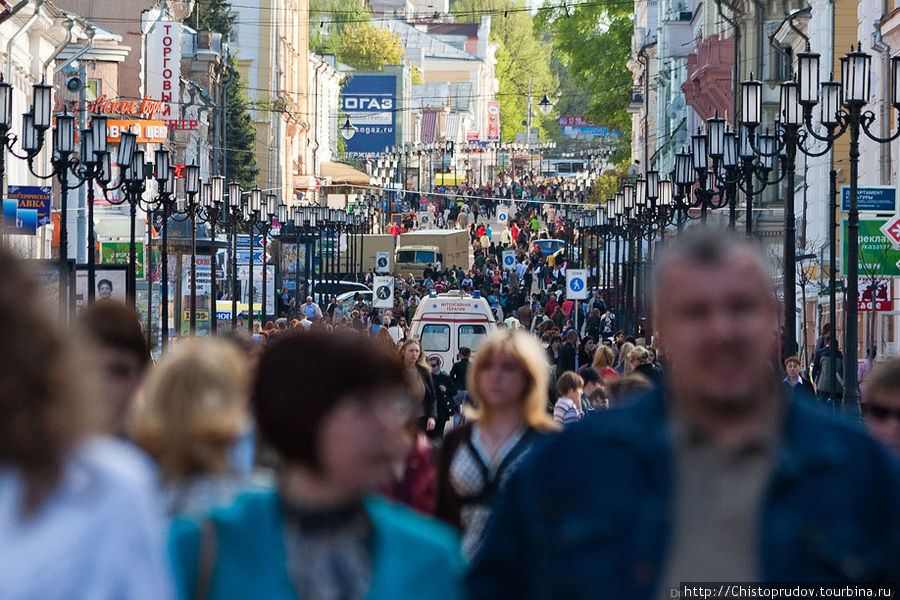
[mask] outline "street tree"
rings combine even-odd
[[[369,23],[358,23],[348,24],[344,29],[337,44],[336,51],[338,60],[356,69],[365,70],[379,70],[387,65],[398,65],[403,63],[403,47],[399,36],[386,29],[381,28]]]
[[[633,1],[602,0],[577,4],[547,2],[537,15],[536,26],[551,35],[554,54],[562,60],[577,84],[590,94],[590,101],[583,111],[585,116],[600,124],[628,133],[631,129],[631,118],[625,110],[631,99],[632,75],[626,66],[630,56],[633,27]]]
[[[525,128],[522,124],[527,118],[526,108],[528,88],[531,83],[535,103],[545,94],[555,98],[557,83],[550,70],[551,46],[542,44],[536,33],[532,16],[525,8],[523,0],[456,0],[450,8],[457,22],[479,22],[483,15],[492,15],[490,41],[498,44],[496,74],[499,84],[497,99],[500,105],[501,127],[501,137],[504,142],[514,140],[516,133],[523,132]],[[544,117],[532,106],[536,115],[531,126],[543,129],[544,122],[554,120],[555,116]]]

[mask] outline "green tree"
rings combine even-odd
[[[221,33],[226,41],[230,39],[233,33],[235,19],[235,15],[230,12],[231,4],[229,0],[205,0],[201,2],[195,2],[192,14],[185,24],[196,26],[198,30],[206,30]]]
[[[223,151],[228,180],[240,182],[244,188],[254,187],[257,174],[255,150],[255,128],[250,115],[245,86],[236,68],[234,56],[229,55],[226,79],[230,78],[230,84],[225,90],[225,113],[224,133],[227,144]],[[224,42],[228,42],[233,34],[235,17],[231,12],[231,3],[227,0],[207,0],[194,3],[194,10],[189,22],[198,25],[199,29],[208,30],[222,34]]]
[[[524,0],[456,0],[450,9],[458,22],[479,22],[481,15],[492,14],[490,41],[498,44],[496,75],[499,82],[498,100],[500,104],[501,124],[501,136],[504,141],[514,140],[516,133],[524,132],[525,128],[522,122],[526,120],[527,92],[531,79],[535,105],[532,109],[537,113],[532,124],[543,132],[546,128],[545,123],[555,120],[555,116],[544,117],[536,108],[536,102],[545,94],[554,98],[557,84],[550,70],[551,46],[542,44],[537,36],[531,14],[524,10]]]
[[[225,93],[226,110],[225,117],[226,146],[224,150],[226,171],[228,181],[237,181],[246,189],[255,187],[258,173],[255,153],[256,131],[250,115],[246,91],[239,72],[236,67],[234,55],[228,55],[228,71],[231,82]]]
[[[368,6],[367,0],[311,0],[309,11],[309,48],[318,54],[336,54],[340,39],[346,27],[351,24],[369,22],[372,16]]]
[[[630,56],[631,38],[633,31],[633,2],[614,0],[567,5],[552,3],[548,0],[537,18],[537,25],[551,36],[554,54],[562,61],[576,84],[590,94],[590,101],[582,112],[590,119],[616,129],[627,132],[631,132],[631,117],[624,111],[631,99],[632,75],[626,66]]]
[[[338,60],[356,69],[365,70],[379,70],[386,65],[398,65],[403,63],[403,47],[399,36],[387,30],[368,23],[353,23],[347,25],[344,29],[337,44],[336,52]]]

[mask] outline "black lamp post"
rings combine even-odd
[[[260,211],[262,207],[262,190],[256,186],[250,192],[249,202],[243,206],[243,217],[248,229],[250,241],[250,252],[248,270],[248,312],[247,321],[248,331],[252,333],[253,329],[254,303],[255,295],[253,266],[254,265],[255,237],[256,227],[260,220]],[[265,280],[265,272],[262,279]]]
[[[242,190],[240,184],[236,182],[230,182],[228,185],[228,198],[227,211],[229,222],[231,237],[231,298],[232,302],[231,319],[231,328],[235,329],[238,323],[237,314],[239,292],[237,272],[237,237],[239,224],[243,216]]]
[[[209,182],[203,185],[204,190],[202,196],[202,211],[201,218],[210,226],[210,248],[209,252],[210,268],[210,293],[209,297],[210,309],[210,335],[216,335],[218,327],[217,308],[217,289],[216,268],[217,264],[216,227],[223,210],[224,198],[224,178],[220,176],[213,176]]]
[[[280,207],[277,200],[277,195],[270,193],[266,197],[261,210],[262,216],[258,225],[258,229],[263,237],[263,257],[261,291],[262,296],[261,305],[260,321],[264,325],[266,321],[267,313],[267,259],[268,237],[273,227],[274,221],[283,214],[284,219],[279,221],[282,225],[287,222],[287,206],[283,204]]]
[[[201,208],[200,204],[203,200],[198,201],[197,196],[200,192],[201,187],[200,176],[200,167],[195,164],[185,166],[185,193],[186,199],[177,201],[178,212],[188,214],[190,221],[190,254],[191,258],[190,271],[189,324],[191,335],[196,335],[197,294],[196,281],[197,272],[196,267],[196,232],[198,212]]]
[[[170,158],[168,150],[160,149],[155,151],[155,176],[158,186],[158,191],[154,206],[161,215],[161,260],[162,264],[161,279],[161,316],[162,326],[161,349],[164,353],[168,346],[169,328],[168,247],[168,221],[174,209],[175,183],[174,168],[170,164]]]

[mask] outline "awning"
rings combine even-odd
[[[366,186],[370,184],[370,176],[346,164],[330,162],[323,162],[321,165],[321,176],[330,180],[332,185],[349,184]]]
[[[293,186],[295,191],[315,191],[318,186],[315,176],[309,175],[295,175],[293,178]]]

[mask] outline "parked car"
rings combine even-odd
[[[352,299],[352,292],[369,292],[371,298],[371,291],[365,284],[353,281],[333,280],[316,280],[314,287],[311,281],[307,281],[307,290],[311,285],[314,292],[314,301],[321,304],[327,304],[332,296],[340,296],[351,292],[350,298]]]

